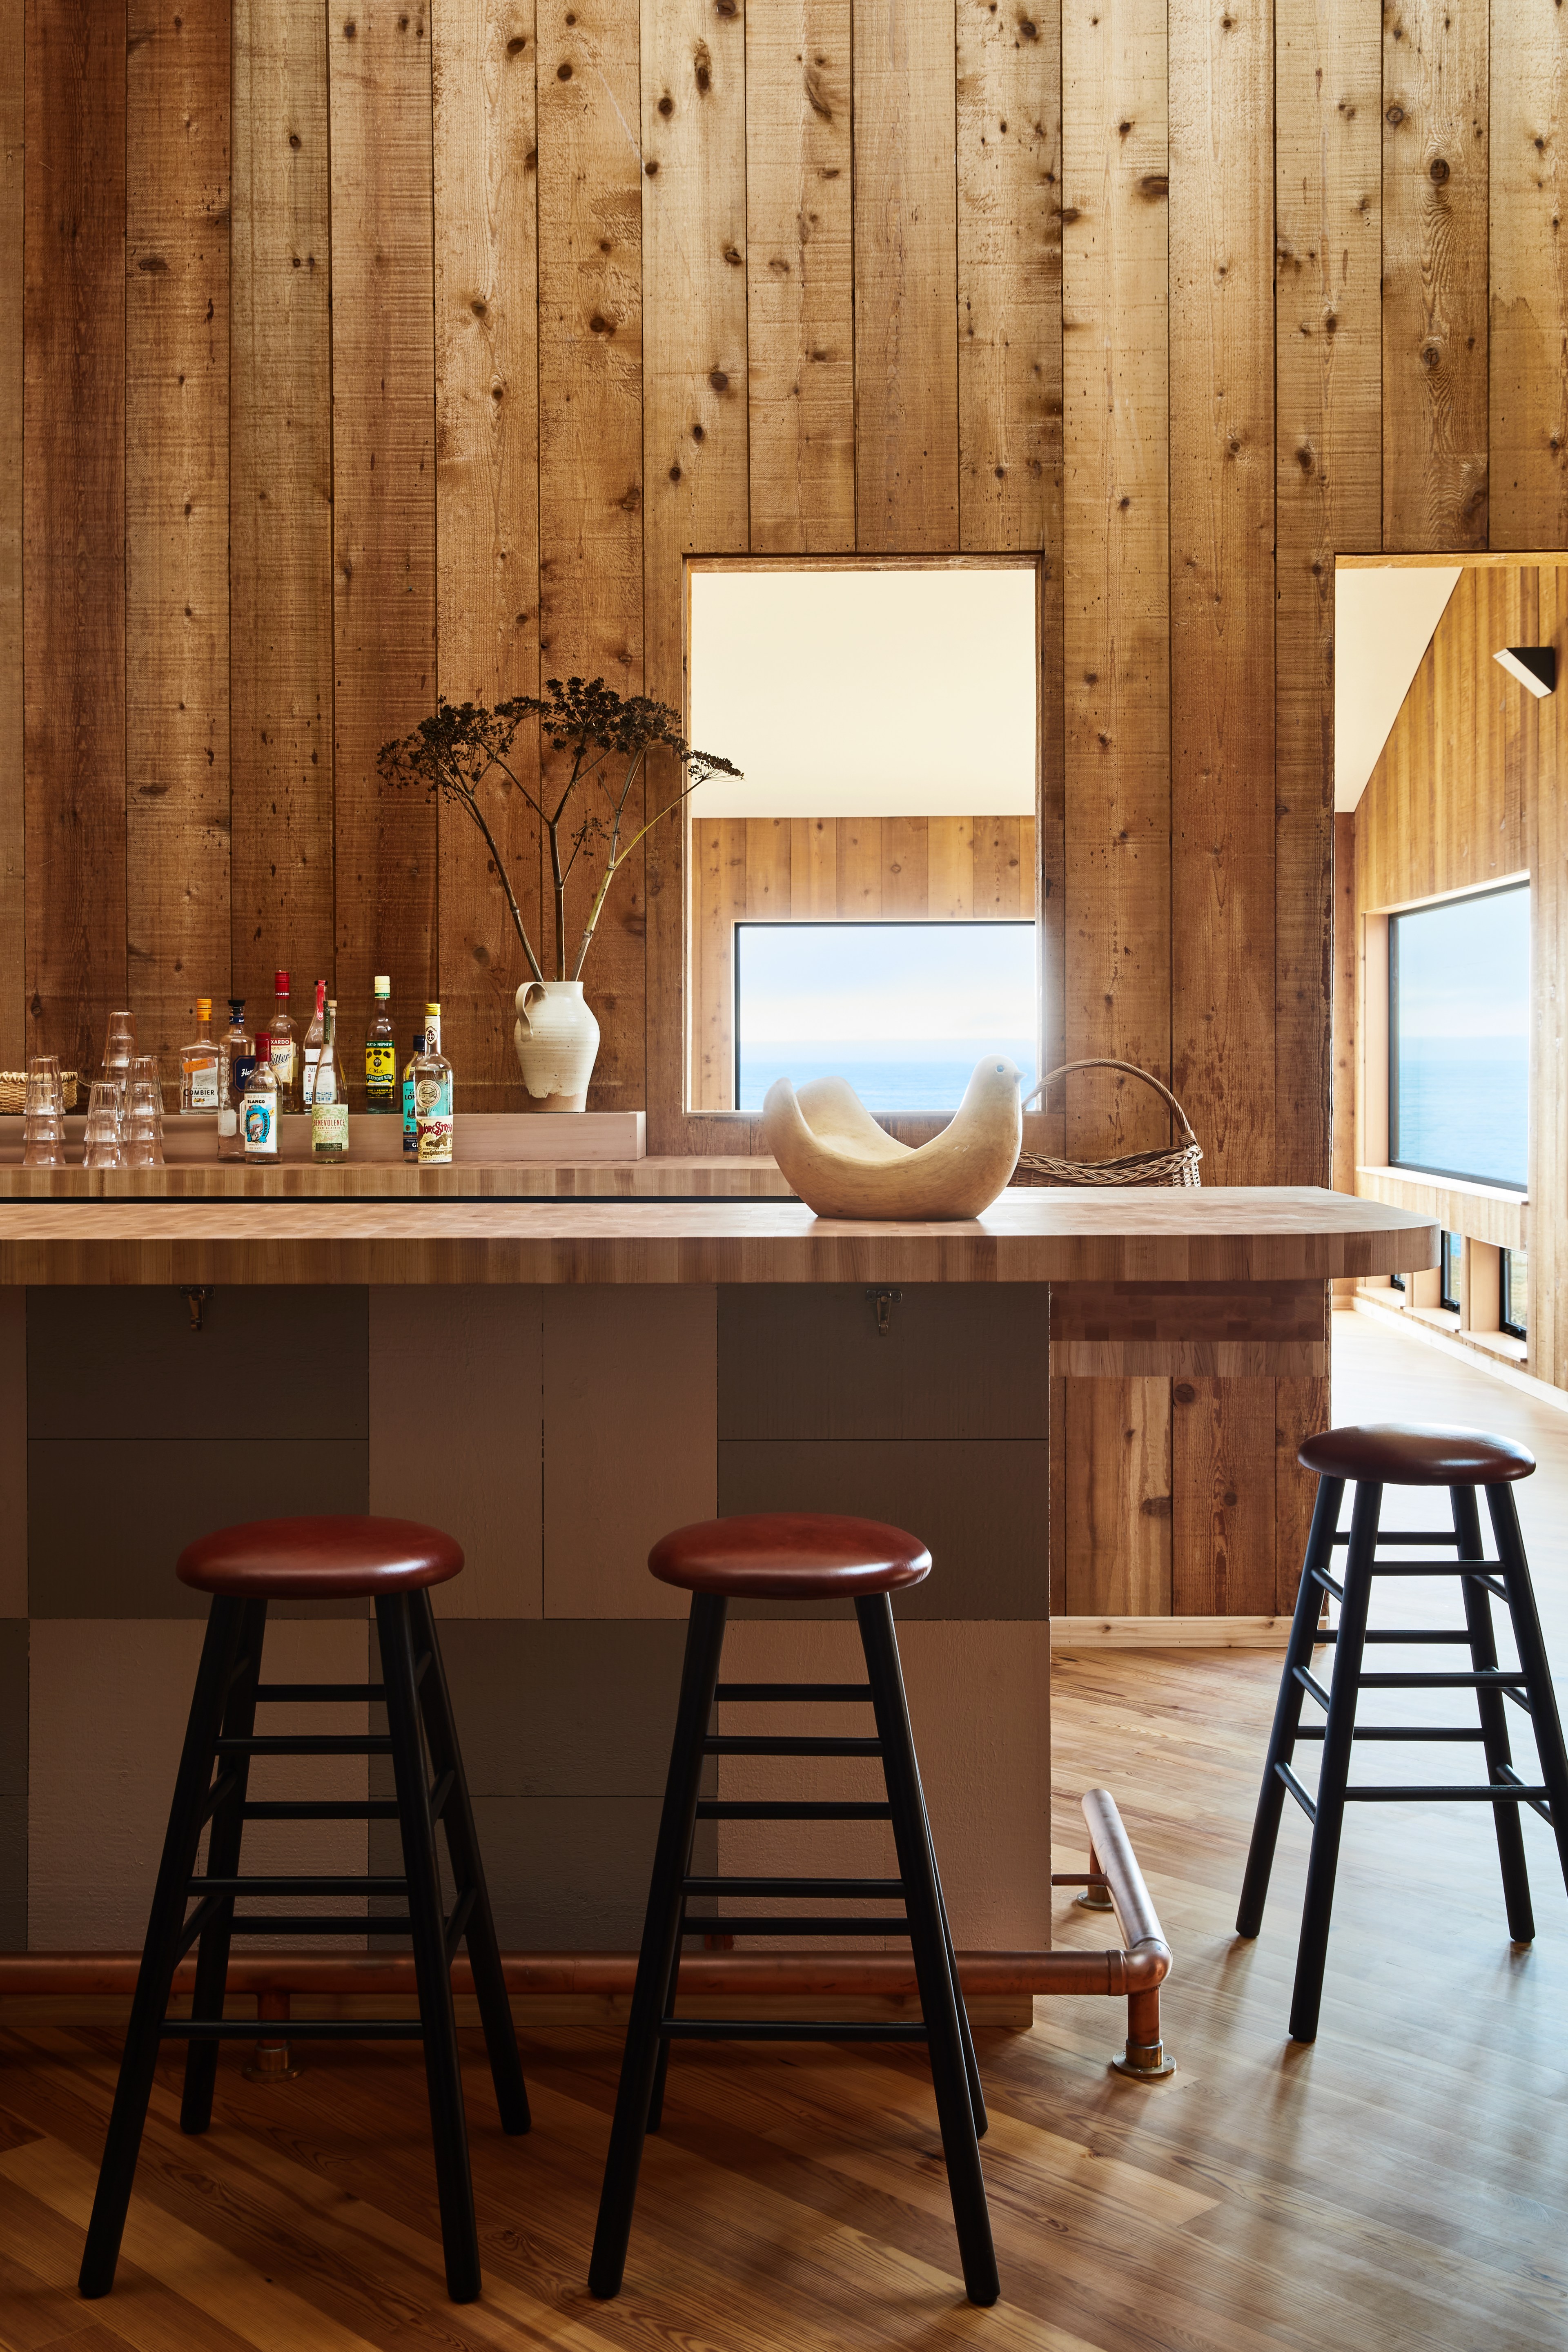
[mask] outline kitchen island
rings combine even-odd
[[[1436,1226],[1384,1204],[1313,1190],[1009,1191],[980,1220],[948,1225],[833,1223],[756,1186],[780,1181],[769,1162],[636,1162],[622,1170],[419,1169],[293,1166],[192,1198],[189,1168],[106,1176],[0,1170],[0,1381],[5,1393],[7,1512],[0,1551],[0,1674],[12,1698],[0,1762],[4,1943],[39,1954],[137,1946],[199,1641],[201,1602],[172,1576],[182,1543],[225,1519],[364,1508],[430,1519],[458,1536],[469,1567],[442,1595],[443,1635],[504,1946],[520,1954],[609,1956],[635,1947],[677,1687],[685,1597],[646,1576],[648,1545],[670,1527],[718,1513],[785,1507],[851,1510],[915,1527],[934,1550],[935,1571],[898,1609],[904,1665],[956,1941],[1027,1994],[1027,1958],[1049,1946],[1051,1386],[1058,1379],[1175,1378],[1198,1404],[1218,1381],[1252,1381],[1282,1397],[1322,1395],[1330,1279],[1434,1265]],[[846,1676],[854,1633],[841,1612],[737,1607],[726,1674],[753,1681]],[[290,1678],[364,1676],[371,1631],[361,1612],[279,1622],[273,1665]],[[800,1867],[799,1827],[723,1828],[704,1867],[773,1869]],[[811,1850],[816,1869],[875,1870],[879,1825],[845,1824]],[[313,1828],[307,1867],[364,1867],[363,1824]],[[725,1759],[724,1794],[772,1793],[776,1762]],[[331,1793],[363,1793],[364,1764],[334,1760]],[[1240,1475],[1275,1480],[1275,1451]]]

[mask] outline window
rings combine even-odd
[[[950,1111],[981,1055],[1003,1048],[1033,1077],[1040,1024],[1035,946],[1041,562],[1036,554],[1011,552],[908,558],[690,557],[687,561],[687,721],[690,739],[744,772],[706,781],[692,796],[687,891],[688,1106],[696,1112],[753,1108],[775,1076],[843,1075],[878,1112]]]
[[[1002,1053],[1019,1065],[1026,1094],[1036,1080],[1034,925],[1021,921],[811,922],[739,921],[735,926],[735,1102],[740,1110],[759,1110],[768,1087],[780,1076],[798,1083],[826,1074],[844,1076],[873,1112],[956,1109],[980,1058]]]
[[[1504,1248],[1501,1253],[1500,1324],[1503,1331],[1521,1340],[1528,1339],[1528,1253],[1523,1250]]]
[[[1530,933],[1528,885],[1519,884],[1396,915],[1389,922],[1389,1158],[1397,1166],[1524,1192],[1528,1186]]]
[[[1443,1309],[1457,1314],[1460,1312],[1461,1286],[1464,1242],[1461,1234],[1448,1230],[1441,1237],[1439,1275],[1439,1305]]]

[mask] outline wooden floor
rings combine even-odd
[[[1284,2039],[1306,1828],[1287,1822],[1263,1938],[1243,1947],[1229,1931],[1279,1659],[1257,1653],[1109,1654],[1057,1659],[1058,1867],[1082,1845],[1075,1792],[1104,1781],[1120,1799],[1177,1955],[1166,2025],[1180,2070],[1164,2088],[1126,2084],[1104,2070],[1124,2013],[1109,2001],[1040,2001],[1032,2032],[980,2037],[993,2125],[985,2149],[1005,2298],[988,2314],[963,2303],[925,2069],[913,2053],[744,2049],[676,2053],[663,2136],[650,2144],[623,2297],[595,2305],[582,2285],[618,2055],[610,2035],[560,2029],[525,2041],[536,2122],[528,2140],[502,2139],[477,2042],[466,2078],[487,2283],[483,2303],[459,2310],[444,2302],[417,2050],[313,2052],[297,2084],[262,2091],[225,2053],[213,2131],[201,2142],[179,2135],[172,2064],[156,2094],[118,2287],[108,2302],[79,2304],[73,2283],[115,2069],[112,2034],[33,2025],[0,2034],[0,2342],[11,2352],[316,2352],[547,2344],[575,2352],[779,2352],[991,2343],[1013,2352],[1257,2352],[1264,2347],[1511,2352],[1567,2346],[1568,1910],[1545,1825],[1526,1817],[1539,1933],[1530,1951],[1509,1947],[1485,1809],[1358,1809],[1347,1831],[1321,2040],[1309,2051]],[[1336,1317],[1336,1417],[1462,1419],[1524,1436],[1543,1462],[1521,1500],[1554,1657],[1568,1664],[1568,1418],[1357,1318]],[[1063,1898],[1061,1939],[1104,1940]],[[1435,1622],[1441,1587],[1404,1593],[1401,1605]]]

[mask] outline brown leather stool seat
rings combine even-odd
[[[1388,1423],[1342,1427],[1320,1433],[1301,1446],[1299,1461],[1316,1475],[1351,1482],[1417,1486],[1489,1486],[1524,1479],[1533,1473],[1537,1463],[1528,1449],[1510,1440],[1456,1425]]]
[[[176,1577],[196,1590],[248,1600],[373,1597],[430,1587],[455,1577],[464,1570],[464,1553],[453,1538],[434,1528],[401,1519],[368,1517],[326,1516],[264,1520],[225,1528],[189,1544],[176,1563]]]
[[[767,1513],[737,1516],[682,1527],[663,1538],[649,1553],[649,1571],[665,1583],[690,1591],[740,1599],[848,1599],[895,1591],[922,1582],[932,1568],[931,1554],[918,1538],[894,1526],[858,1517],[809,1513]]]

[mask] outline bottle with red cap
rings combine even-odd
[[[255,1038],[256,1058],[242,1099],[240,1119],[246,1161],[275,1165],[278,1158],[278,1112],[279,1092],[272,1066],[270,1034],[264,1030]]]
[[[271,1041],[271,1066],[277,1090],[278,1112],[298,1111],[300,1090],[299,1057],[296,1045],[295,1025],[289,1014],[290,982],[288,971],[280,969],[276,974],[277,1005],[267,1034]]]

